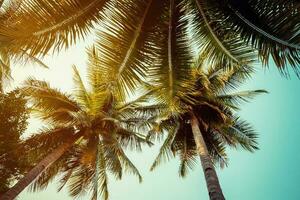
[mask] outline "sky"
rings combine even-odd
[[[259,143],[260,149],[253,154],[239,149],[229,149],[228,154],[230,159],[228,168],[222,169],[217,169],[221,185],[226,199],[233,200],[280,200],[284,199],[295,200],[300,200],[299,185],[300,173],[299,169],[300,161],[298,142],[300,138],[300,130],[299,121],[300,106],[296,106],[300,96],[300,81],[291,73],[291,79],[283,78],[272,63],[268,69],[264,69],[258,63],[256,75],[239,89],[241,90],[252,89],[265,89],[270,93],[259,96],[250,103],[243,104],[242,109],[238,114],[244,119],[251,123],[259,134]],[[127,152],[129,156],[143,174],[143,183],[139,184],[137,178],[127,175],[120,181],[116,181],[110,176],[109,183],[110,200],[181,200],[185,199],[194,200],[208,200],[208,195],[200,162],[184,179],[178,177],[178,160],[174,159],[157,168],[153,173],[149,171],[150,166],[158,152],[160,143],[150,149],[146,147],[142,153]],[[15,79],[14,85],[21,85],[24,80],[30,76],[49,81],[53,87],[59,88],[63,91],[68,92],[72,91],[72,65],[76,65],[84,77],[86,70],[86,60],[85,47],[92,42],[92,38],[85,42],[81,43],[59,55],[47,56],[44,61],[51,69],[45,69],[32,65],[21,66],[17,63],[13,68],[12,74]],[[71,200],[66,189],[58,193],[56,181],[53,181],[46,190],[34,193],[25,190],[19,195],[19,200]],[[42,126],[41,122],[31,118],[25,136],[35,132]],[[83,200],[91,199],[89,194],[79,198]]]

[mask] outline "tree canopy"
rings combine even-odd
[[[28,111],[26,107],[26,101],[19,91],[15,90],[7,94],[0,94],[0,125],[1,129],[0,134],[0,182],[0,193],[4,192],[10,187],[10,183],[18,177],[23,174],[27,167],[26,159],[17,154],[16,150],[19,146],[21,141],[21,137],[27,127]]]

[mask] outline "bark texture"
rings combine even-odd
[[[199,123],[197,119],[193,113],[191,113],[191,124],[192,130],[196,145],[198,154],[199,154],[206,181],[208,191],[210,199],[211,200],[225,200],[218,178],[218,177],[213,164],[210,158],[208,150],[199,127]]]
[[[64,154],[74,143],[79,137],[80,136],[76,136],[69,140],[68,141],[57,148],[42,160],[33,168],[20,180],[11,188],[1,196],[0,197],[1,200],[12,200],[14,199],[29,185],[46,169],[50,166]]]

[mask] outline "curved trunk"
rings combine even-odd
[[[209,194],[210,200],[225,200],[225,198],[222,192],[222,190],[219,183],[218,177],[215,170],[214,166],[210,158],[208,150],[199,127],[199,123],[197,119],[193,113],[191,113],[191,125],[193,134],[197,149],[198,154],[199,154],[206,181],[207,187]]]
[[[77,136],[72,138],[65,143],[58,147],[42,160],[33,168],[20,180],[11,188],[1,196],[0,197],[1,200],[12,200],[16,198],[20,192],[21,192],[29,185],[45,170],[49,167],[56,161],[73,145],[75,141],[80,138],[80,135]]]

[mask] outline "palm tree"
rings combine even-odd
[[[161,41],[157,30],[169,27],[178,27],[181,23],[178,19],[170,20],[177,8],[181,6],[180,18],[187,18],[189,22],[189,29],[193,35],[193,39],[202,52],[208,52],[207,59],[211,62],[218,62],[224,60],[230,64],[243,63],[243,56],[256,49],[256,54],[266,66],[272,58],[280,71],[286,74],[287,70],[286,66],[290,64],[297,73],[300,62],[299,55],[299,43],[300,35],[298,30],[299,4],[297,0],[286,1],[278,0],[247,0],[242,2],[237,0],[132,0],[64,0],[59,1],[53,0],[13,0],[2,7],[1,13],[0,46],[8,48],[11,54],[20,54],[24,52],[30,55],[46,55],[50,50],[57,51],[76,43],[78,39],[85,38],[97,24],[101,26],[103,19],[107,18],[115,23],[118,28],[132,30],[136,30],[134,35],[126,35],[126,44],[132,44],[132,48],[139,48],[134,44],[138,40],[140,44],[156,46],[151,52],[152,53],[159,48],[166,48],[167,40]],[[175,37],[181,37],[179,32]],[[106,14],[112,12],[113,15]]]
[[[181,14],[184,10],[185,5],[178,5],[170,15],[170,22],[181,22],[176,26],[170,26],[159,33],[160,37],[160,41],[168,41],[167,47],[161,48],[157,56],[157,62],[150,67],[148,71],[150,80],[154,84],[156,83],[157,90],[156,94],[157,98],[156,102],[159,106],[154,105],[140,110],[147,115],[152,112],[160,114],[160,122],[153,130],[168,130],[169,134],[162,148],[158,157],[151,168],[154,169],[161,161],[170,156],[169,151],[171,148],[175,154],[181,152],[182,158],[181,175],[186,174],[186,167],[192,164],[193,159],[187,159],[194,156],[195,152],[200,156],[205,175],[209,193],[211,199],[224,199],[214,167],[213,163],[210,157],[215,161],[219,161],[222,165],[226,163],[224,148],[225,144],[236,146],[240,144],[248,150],[256,149],[255,135],[250,127],[244,122],[235,117],[233,110],[237,108],[237,101],[249,98],[266,91],[262,90],[249,91],[236,93],[227,93],[231,86],[234,88],[247,78],[253,70],[251,66],[253,59],[253,54],[250,49],[244,48],[240,46],[236,48],[246,52],[241,54],[243,62],[239,65],[229,63],[227,59],[215,59],[214,62],[207,58],[211,56],[211,51],[201,52],[198,60],[194,63],[195,54],[190,44],[190,33],[188,27],[189,21]],[[170,7],[176,7],[172,3]]]
[[[254,58],[253,49],[257,49],[260,57],[267,64],[271,55],[281,62],[276,62],[278,67],[283,68],[288,63],[297,64],[298,60],[297,45],[291,44],[286,45],[277,43],[281,40],[273,35],[259,29],[249,22],[249,18],[255,15],[264,19],[268,14],[268,19],[280,20],[279,14],[289,19],[291,31],[295,29],[296,25],[292,19],[297,14],[296,3],[285,4],[282,9],[268,9],[277,6],[279,2],[266,0],[262,1],[246,1],[253,11],[250,16],[243,16],[239,21],[227,16],[225,5],[237,5],[235,1],[226,1],[221,5],[217,1],[183,0],[170,0],[166,1],[150,0],[102,0],[93,1],[73,0],[69,1],[39,0],[25,0],[20,3],[13,12],[8,13],[7,8],[4,12],[0,34],[2,43],[13,52],[18,52],[20,48],[30,55],[44,55],[52,49],[58,51],[75,43],[78,38],[84,38],[97,22],[101,35],[97,47],[101,55],[97,62],[102,64],[103,78],[109,86],[126,95],[128,90],[132,90],[144,75],[146,70],[149,66],[154,79],[161,83],[168,83],[162,89],[161,97],[167,94],[172,101],[168,104],[172,113],[181,113],[181,107],[176,104],[182,101],[175,96],[180,95],[185,102],[194,103],[196,99],[182,94],[194,93],[194,83],[189,69],[193,56],[193,47],[199,48],[199,54],[204,56],[204,63],[208,63],[213,67],[219,67],[234,68],[248,65]],[[297,41],[298,31],[290,37],[285,35],[284,39]],[[233,15],[238,15],[237,7],[231,6]],[[280,28],[275,25],[269,29],[276,33]],[[293,17],[284,15],[283,11],[293,13]],[[264,2],[265,11],[257,5]],[[278,44],[275,49],[270,43],[272,42]],[[286,29],[282,28],[281,33],[286,34]],[[31,23],[25,23],[26,19],[30,19]],[[293,47],[293,51],[288,51]],[[236,29],[233,33],[232,28]]]
[[[168,160],[172,155],[179,156],[180,160],[179,174],[183,177],[187,174],[188,168],[192,168],[196,163],[196,157],[200,156],[202,166],[206,181],[210,199],[215,200],[225,199],[221,189],[215,169],[216,164],[224,167],[227,163],[226,146],[231,146],[236,148],[240,146],[251,152],[258,149],[256,140],[257,136],[251,126],[236,115],[235,110],[239,109],[239,102],[246,101],[261,93],[267,92],[263,90],[235,92],[230,91],[234,89],[250,76],[251,71],[250,67],[243,66],[235,68],[225,69],[221,66],[210,66],[207,68],[205,63],[199,62],[192,67],[188,67],[177,69],[173,71],[173,76],[180,76],[193,77],[193,79],[184,79],[183,77],[175,79],[172,84],[166,75],[162,77],[157,91],[157,101],[159,105],[155,105],[139,109],[143,114],[157,116],[159,117],[153,125],[153,128],[148,137],[153,139],[162,137],[166,131],[168,134],[158,155],[150,169],[153,170],[163,161]],[[170,91],[169,87],[173,88],[172,93],[166,93],[166,91]]]
[[[133,109],[146,99],[146,96],[149,92],[132,101],[126,101],[126,92],[132,92],[134,87],[142,82],[129,82],[133,79],[126,79],[126,72],[130,71],[130,66],[126,66],[117,65],[106,67],[107,58],[96,48],[92,48],[88,51],[89,55],[88,72],[89,88],[86,88],[76,68],[74,66],[74,75],[75,89],[72,95],[65,94],[58,90],[51,88],[48,82],[29,79],[23,88],[24,92],[29,98],[36,115],[40,118],[45,121],[48,126],[41,131],[24,142],[24,146],[29,149],[29,154],[31,158],[43,158],[21,180],[1,197],[2,200],[13,199],[35,179],[42,174],[33,187],[37,189],[45,187],[52,178],[60,172],[65,171],[66,175],[62,180],[64,184],[70,180],[70,189],[71,195],[76,196],[80,194],[91,186],[93,176],[96,187],[100,182],[99,189],[104,198],[108,200],[107,181],[106,173],[109,171],[116,175],[117,179],[122,177],[122,169],[138,176],[141,182],[141,176],[138,171],[125,154],[123,149],[127,147],[134,149],[140,150],[143,143],[149,144],[142,135],[137,133],[138,129],[137,125],[141,122],[141,127],[144,122],[134,114]],[[98,194],[98,188],[95,188],[93,197],[96,198]],[[131,83],[125,88],[127,82]],[[102,46],[99,42],[98,47]]]

